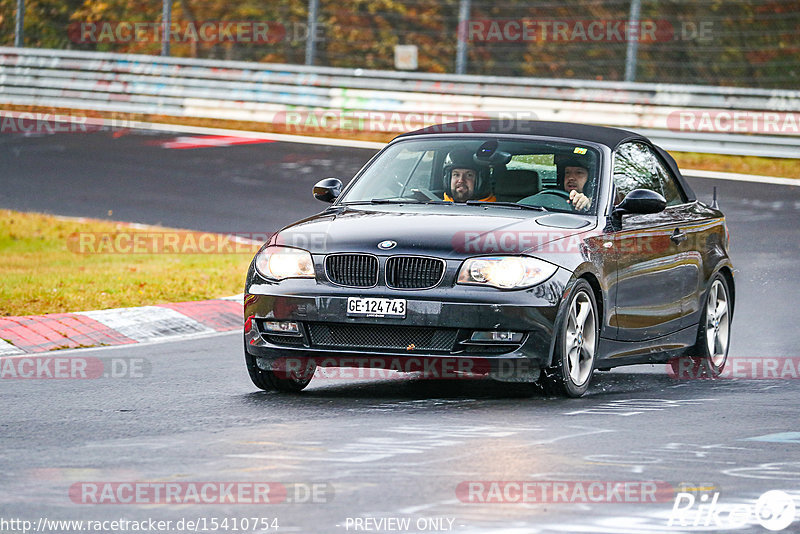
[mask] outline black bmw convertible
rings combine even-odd
[[[594,371],[623,365],[691,359],[717,375],[726,363],[735,294],[733,267],[728,254],[729,235],[722,212],[696,198],[670,155],[639,134],[619,129],[566,123],[527,121],[474,121],[429,127],[397,137],[369,161],[346,186],[337,178],[322,179],[313,189],[314,197],[331,205],[318,214],[284,228],[265,243],[253,259],[246,280],[244,315],[245,362],[254,385],[264,390],[301,391],[321,368],[380,368],[444,378],[475,377],[537,383],[548,392],[577,397],[587,392]]]

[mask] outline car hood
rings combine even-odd
[[[273,237],[270,243],[306,249],[316,255],[343,252],[364,252],[379,255],[410,254],[454,259],[487,254],[502,254],[534,253],[541,245],[591,230],[597,225],[586,216],[556,213],[539,213],[508,208],[452,205],[436,206],[372,206],[344,207],[338,210],[330,210],[288,226]],[[391,249],[382,250],[378,244],[389,240],[395,243]]]

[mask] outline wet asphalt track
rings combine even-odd
[[[668,532],[672,499],[654,503],[482,504],[461,502],[455,488],[465,481],[663,481],[673,487],[686,484],[719,491],[718,507],[752,506],[767,489],[791,492],[800,510],[800,380],[674,381],[659,367],[641,366],[597,374],[588,396],[577,400],[556,399],[488,382],[434,381],[409,378],[368,380],[315,379],[301,396],[256,393],[245,373],[238,333],[200,339],[136,347],[80,351],[81,356],[146,359],[152,371],[142,378],[73,381],[0,381],[0,454],[0,519],[204,519],[278,518],[281,532],[399,531],[354,529],[353,518],[408,518],[413,532],[440,525],[438,532]],[[160,142],[176,136],[149,133],[117,135],[100,132],[26,137],[0,134],[0,207],[72,215],[112,219],[225,232],[270,232],[323,207],[309,195],[312,184],[324,176],[350,177],[374,151],[282,143],[182,150],[162,149]],[[715,184],[731,230],[738,293],[730,357],[797,357],[800,334],[796,319],[797,265],[800,258],[800,187],[689,179],[699,197],[708,199]],[[68,491],[76,481],[268,481],[327,484],[326,502],[258,505],[92,505],[72,503]],[[707,516],[687,516],[686,530],[702,530]],[[768,532],[756,523],[744,531]],[[800,531],[797,522],[784,531]]]

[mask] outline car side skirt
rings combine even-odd
[[[622,341],[600,338],[598,350],[600,356],[596,364],[596,368],[608,368],[625,365],[648,363],[661,363],[682,355],[695,344],[699,325],[695,324],[665,336],[643,342]]]

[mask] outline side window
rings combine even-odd
[[[613,175],[616,192],[615,204],[619,203],[629,192],[635,189],[647,189],[663,194],[658,168],[658,161],[646,145],[639,143],[628,143],[619,147],[615,155],[614,162]]]
[[[622,145],[615,154],[613,175],[616,188],[615,204],[619,203],[632,189],[648,189],[659,193],[665,198],[668,206],[677,205],[683,203],[685,199],[675,178],[666,166],[648,146],[641,143],[633,143]]]
[[[676,179],[668,168],[655,154],[654,157],[658,166],[658,171],[664,196],[667,202],[667,206],[671,206],[681,204],[685,202],[685,199],[678,184]]]

